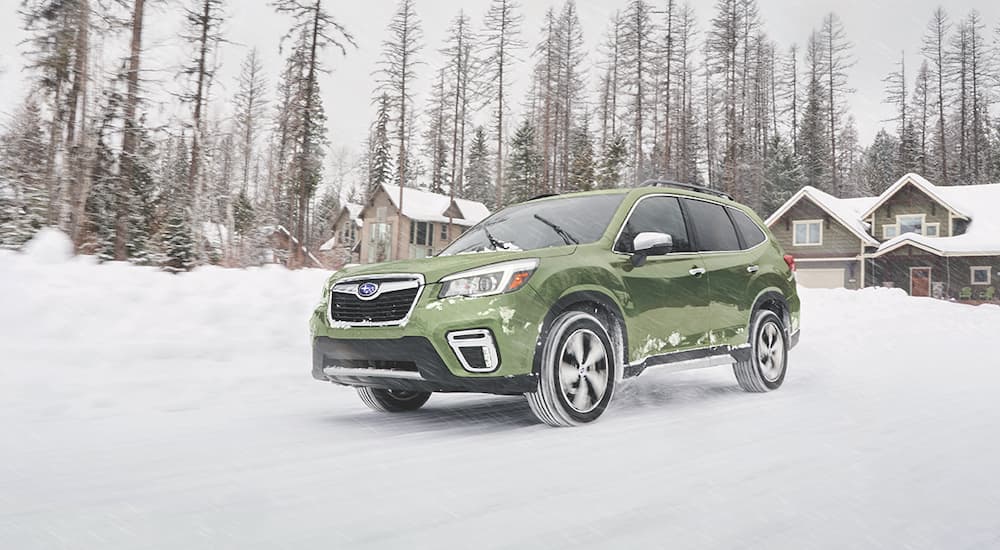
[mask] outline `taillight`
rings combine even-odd
[[[795,260],[794,256],[790,255],[784,255],[784,260],[788,266],[791,271],[794,272],[796,271],[796,267]]]

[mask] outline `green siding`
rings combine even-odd
[[[887,282],[908,292],[910,288],[910,267],[930,267],[932,284],[936,282],[944,283],[944,299],[958,299],[962,288],[967,287],[973,290],[974,298],[989,286],[996,288],[995,294],[1000,297],[1000,256],[939,257],[912,246],[904,246],[880,257],[869,260],[866,276],[868,286],[886,286]],[[971,266],[990,266],[992,275],[990,285],[972,285],[971,280]]]
[[[874,225],[871,230],[871,235],[884,242],[882,230],[883,226],[895,224],[899,215],[916,214],[926,214],[925,223],[940,223],[940,237],[951,236],[951,229],[949,221],[949,210],[912,184],[907,184],[900,189],[881,206],[877,209],[874,215]]]
[[[770,228],[776,239],[788,253],[800,258],[855,257],[861,253],[862,240],[807,197],[803,196],[797,203],[774,223]],[[793,241],[794,221],[801,220],[818,220],[824,220],[823,229],[822,246],[794,246]]]

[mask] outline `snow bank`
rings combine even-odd
[[[758,396],[740,392],[729,368],[673,374],[653,369],[620,387],[615,403],[598,424],[579,429],[555,430],[537,425],[522,397],[434,395],[423,411],[383,416],[366,410],[351,390],[312,381],[306,322],[328,273],[275,268],[240,271],[209,268],[175,276],[148,269],[76,258],[57,264],[40,264],[27,255],[0,252],[0,547],[22,550],[60,548],[134,549],[267,548],[752,548],[992,548],[1000,538],[1000,457],[997,342],[1000,310],[909,297],[897,289],[803,291],[803,334],[782,389]]]
[[[75,255],[72,241],[67,235],[58,229],[47,227],[40,230],[23,248],[23,253],[39,263],[53,264],[65,262]]]

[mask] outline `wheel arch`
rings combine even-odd
[[[546,314],[543,320],[533,356],[533,373],[537,374],[541,372],[541,366],[544,344],[549,334],[553,321],[564,312],[572,309],[593,308],[596,316],[607,325],[609,335],[613,342],[618,348],[623,366],[628,364],[628,336],[625,324],[625,318],[621,308],[611,296],[596,290],[576,290],[565,295],[555,302]]]
[[[753,322],[753,318],[759,310],[764,309],[772,311],[781,319],[787,337],[790,337],[791,325],[791,311],[786,297],[781,291],[775,288],[769,288],[759,293],[755,300],[751,309],[748,324]],[[753,337],[748,334],[748,338]]]

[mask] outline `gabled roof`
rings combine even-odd
[[[446,195],[429,192],[415,188],[405,187],[403,191],[403,201],[402,214],[413,220],[445,223],[449,222],[463,226],[473,226],[490,215],[488,208],[483,203],[462,199],[452,199]],[[399,200],[400,188],[394,185],[382,184],[382,188],[387,194],[394,206],[399,210]],[[453,217],[446,215],[453,204],[457,208],[458,217],[453,215],[457,213],[452,211]]]
[[[873,197],[868,197],[845,199],[837,198],[811,186],[804,186],[765,221],[769,227],[776,222],[803,198],[807,198],[822,209],[839,223],[849,230],[865,243],[875,247],[880,242],[868,233],[868,224],[862,221],[864,217],[862,213],[877,199]]]
[[[935,191],[947,204],[961,205],[967,217],[971,220],[964,234],[952,237],[928,237],[914,233],[905,233],[881,244],[874,256],[877,257],[907,245],[911,245],[940,256],[1000,256],[1000,184],[940,187],[935,186]]]
[[[947,208],[961,218],[971,219],[971,212],[966,208],[947,198],[947,190],[959,188],[959,186],[951,187],[940,187],[933,184],[918,174],[908,173],[902,177],[880,195],[874,203],[862,213],[861,218],[866,219],[873,215],[879,208],[900,190],[908,184],[912,184],[943,206]]]

